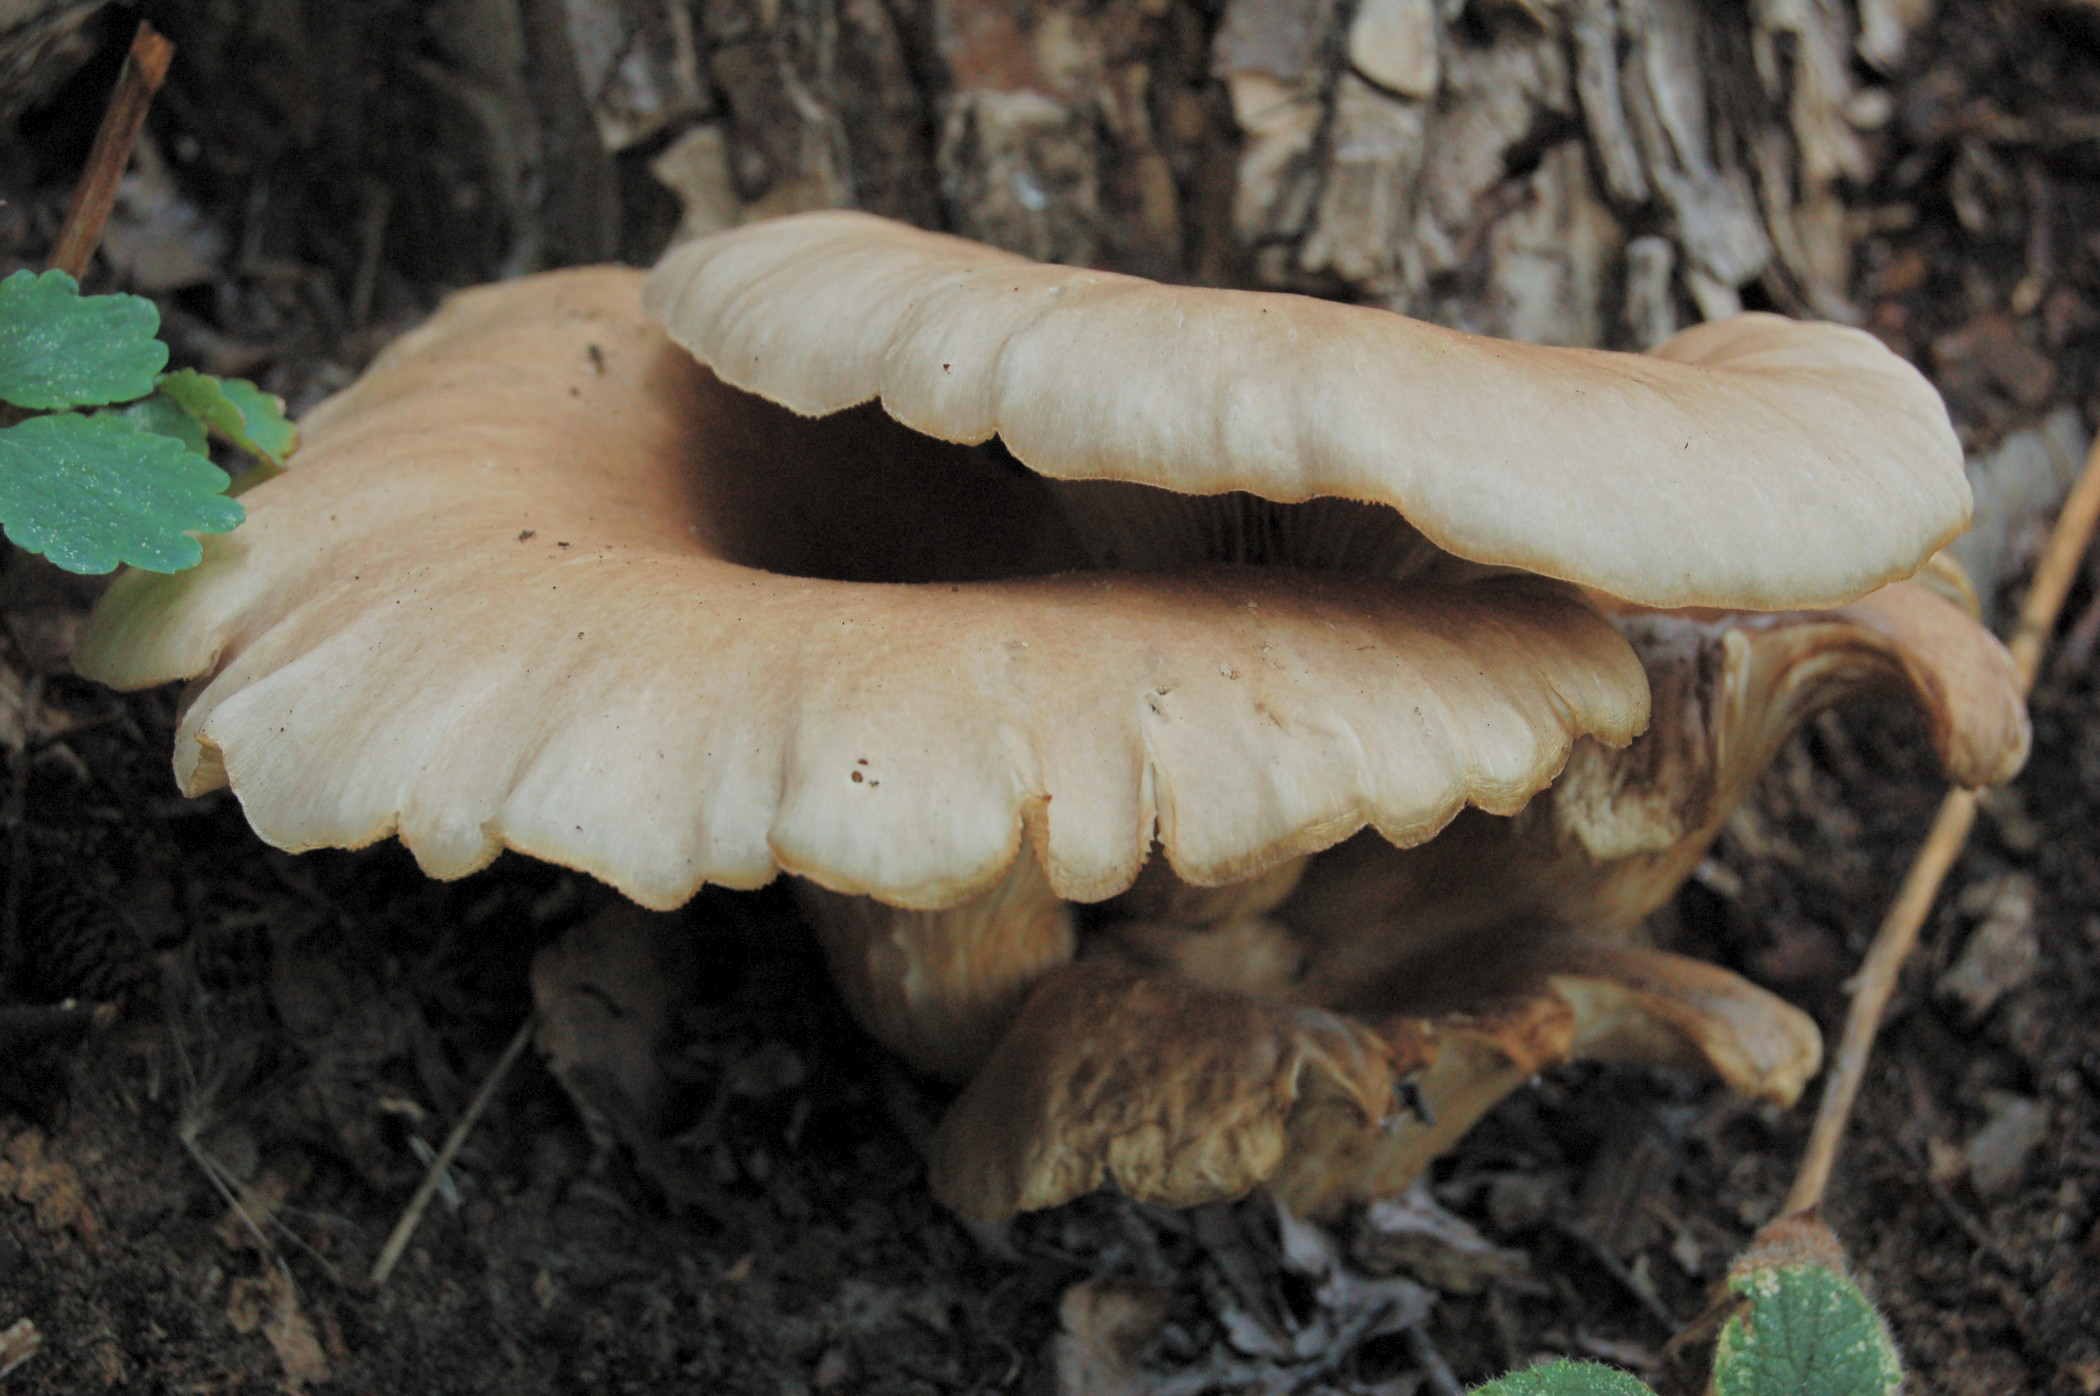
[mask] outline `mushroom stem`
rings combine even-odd
[[[1421,1061],[1397,1055],[1389,1041],[1360,1022],[1316,1009],[1262,1004],[1246,996],[1210,989],[1174,973],[1147,973],[1099,960],[1070,963],[1046,975],[1029,996],[1017,1019],[939,1125],[929,1154],[929,1174],[936,1196],[963,1216],[988,1220],[1060,1203],[1110,1181],[1139,1199],[1180,1207],[1241,1195],[1274,1173],[1291,1145],[1293,1111],[1304,1102],[1330,1099],[1358,1121],[1377,1121],[1391,1111],[1396,1081]]]
[[[886,905],[867,897],[836,893],[801,878],[793,882],[797,901],[823,947],[837,987],[861,1025],[917,1069],[950,1081],[965,1081],[982,1064],[1037,979],[1073,958],[1075,943],[1070,905],[1057,898],[1035,857],[1024,846],[992,889],[958,906],[939,911],[914,911]]]
[[[1292,1120],[1291,1149],[1267,1186],[1297,1212],[1324,1216],[1350,1203],[1402,1191],[1499,1101],[1542,1070],[1574,1060],[1622,1061],[1710,1070],[1738,1092],[1790,1105],[1821,1061],[1820,1031],[1806,1014],[1733,973],[1686,956],[1581,937],[1561,937],[1512,953],[1502,971],[1534,985],[1472,1012],[1452,1012],[1428,1019],[1396,1017],[1380,1021],[1379,1030],[1390,1042],[1429,1038],[1434,1058],[1411,1082],[1422,1110],[1392,1117],[1373,1131],[1317,1104]]]
[[[1230,1197],[1264,1185],[1300,1214],[1328,1214],[1347,1203],[1402,1190],[1492,1106],[1539,1071],[1578,1058],[1710,1067],[1740,1091],[1790,1103],[1820,1059],[1820,1035],[1807,1015],[1733,974],[1683,956],[1578,938],[1560,938],[1497,958],[1501,983],[1462,1008],[1434,1016],[1340,1014],[1207,987],[1174,972],[1149,972],[1102,960],[1074,962],[1047,975],[935,1133],[928,1168],[937,1196],[967,1217],[992,1218],[1059,1203],[1109,1181],[1143,1200],[1179,1207]]]

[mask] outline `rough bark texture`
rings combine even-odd
[[[491,0],[340,7],[278,0],[229,25],[222,0],[186,0],[169,18],[194,78],[264,84],[284,119],[239,148],[341,167],[344,228],[355,227],[380,186],[392,191],[388,254],[405,273],[462,280],[609,255],[647,261],[669,238],[810,207],[856,206],[1051,259],[1187,281],[1264,285],[1363,300],[1477,330],[1548,342],[1642,345],[1743,304],[1857,320],[1845,291],[1855,230],[1846,200],[1892,103],[1870,74],[1894,62],[1921,0],[1765,0],[1724,6],[1683,0]],[[382,91],[339,91],[331,73],[392,75]]]
[[[107,0],[0,0],[0,128],[10,124],[25,110],[44,99],[94,53],[96,38],[89,24]]]
[[[662,71],[658,80],[599,83],[591,100],[609,139],[680,125],[655,167],[685,203],[687,232],[790,209],[854,204],[1046,258],[1187,280],[1244,282],[1359,299],[1483,331],[1548,342],[1648,344],[1688,321],[1754,304],[1850,320],[1847,190],[1868,171],[1867,134],[1888,116],[1887,92],[1855,80],[1868,62],[1892,62],[1916,7],[1883,0],[1766,0],[1740,7],[1671,0],[1572,0],[1566,4],[1430,0],[1099,0],[702,0],[688,45],[679,0],[566,0],[574,29],[625,27],[626,71]],[[636,119],[635,92],[666,93],[651,117]]]

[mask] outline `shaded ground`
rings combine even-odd
[[[1379,1282],[1396,1248],[1361,1219],[1340,1232],[1346,1266],[1252,1202],[1176,1217],[1099,1197],[978,1236],[932,1205],[909,1140],[931,1103],[845,1020],[782,897],[705,896],[693,911],[704,989],[682,1012],[667,1130],[603,1150],[533,1056],[509,1074],[389,1283],[372,1288],[368,1268],[439,1143],[530,1009],[529,952],[591,914],[606,894],[584,880],[512,857],[462,884],[429,884],[397,849],[287,857],[256,844],[228,796],[181,801],[167,778],[173,694],[117,698],[63,673],[65,634],[86,592],[10,557],[3,718],[11,725],[0,1006],[109,1003],[99,1026],[14,1014],[0,1034],[0,1327],[29,1317],[44,1341],[0,1391],[126,1390],[928,1392],[1055,1389],[1047,1348],[1060,1324],[1106,1340],[1118,1315],[1166,1312],[1149,1360],[1171,1389],[1418,1389],[1440,1361],[1466,1381],[1557,1351],[1646,1366],[1787,1188],[1809,1113],[1773,1114],[1660,1074],[1565,1072],[1510,1101],[1437,1170],[1435,1197],[1503,1250],[1415,1249],[1409,1268],[1450,1290],[1420,1326],[1397,1326],[1411,1291]],[[2100,1392],[2100,756],[2091,582],[2073,592],[2065,649],[2036,694],[2037,754],[2026,776],[1991,804],[1905,979],[1832,1192],[1830,1211],[1929,1392]],[[2094,421],[2100,286],[2100,30],[2078,8],[1958,6],[1924,35],[1860,216],[1858,297],[1875,327],[1937,376],[1972,447],[1987,451],[2066,406]],[[1832,1025],[1853,966],[1939,797],[1908,714],[1862,707],[1804,732],[1669,914],[1681,942],[1773,985]],[[163,146],[197,145],[177,186],[199,211],[190,246],[223,271],[164,300],[178,357],[259,377],[300,404],[336,386],[433,298],[445,268],[364,272],[357,196],[281,186],[259,203],[228,151],[275,159],[236,101],[177,85],[155,122]],[[111,64],[98,60],[0,156],[0,240],[20,260],[44,247]],[[2032,546],[2016,519],[2004,551]]]

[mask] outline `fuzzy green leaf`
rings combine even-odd
[[[221,494],[228,482],[225,472],[172,437],[148,430],[123,416],[65,413],[31,419],[0,431],[0,521],[17,546],[47,555],[56,565],[77,573],[105,573],[124,563],[160,573],[184,570],[201,560],[200,544],[187,531],[226,532],[243,521],[243,506]]]
[[[185,369],[161,377],[157,390],[244,452],[280,468],[297,443],[297,431],[284,414],[284,402],[243,379],[226,379]]]
[[[112,411],[149,431],[178,440],[197,455],[208,455],[208,434],[204,423],[171,399],[157,393]]]
[[[1473,1390],[1472,1396],[1654,1396],[1653,1389],[1625,1371],[1600,1364],[1559,1360],[1511,1373]]]
[[[20,269],[0,282],[0,398],[19,407],[42,410],[127,401],[150,393],[169,353],[157,337],[160,321],[153,303],[132,295],[81,296],[74,278],[58,270],[38,274]]]
[[[1899,1359],[1875,1310],[1854,1283],[1821,1264],[1799,1264],[1752,1269],[1729,1280],[1729,1287],[1749,1301],[1748,1311],[1727,1320],[1716,1349],[1714,1384],[1715,1396],[1887,1396],[1900,1386],[1903,1375]]]

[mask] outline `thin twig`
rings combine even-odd
[[[254,1240],[260,1253],[282,1274],[288,1285],[297,1290],[296,1282],[282,1256],[270,1242],[235,1190],[242,1185],[202,1148],[198,1139],[203,1117],[197,1116],[185,1121],[177,1132],[179,1141],[226,1205]]]
[[[0,896],[0,945],[13,946],[22,944],[20,933],[21,907],[24,879],[21,872],[28,867],[26,797],[33,757],[30,743],[25,740],[22,746],[7,754],[9,784],[0,814],[7,839],[13,873],[7,880],[4,896]],[[44,676],[32,669],[27,680],[21,712],[32,718],[42,704]]]
[[[1994,1237],[1983,1223],[1969,1213],[1956,1199],[1948,1186],[1932,1173],[1930,1167],[1912,1156],[1902,1144],[1891,1142],[1889,1149],[1904,1161],[1934,1199],[1946,1217],[1960,1229],[1978,1249],[1994,1259],[2008,1271],[2016,1275],[2025,1274],[2027,1268]]]
[[[1802,1165],[1782,1210],[1789,1213],[1821,1205],[1837,1151],[1864,1078],[1867,1060],[1902,967],[1916,941],[1925,919],[1974,822],[1979,802],[1975,792],[1958,788],[1948,793],[1933,827],[1863,962]],[[2100,519],[2100,442],[2096,442],[2081,476],[2065,502],[2022,605],[2015,631],[2008,643],[2023,693],[2031,689],[2044,649]]]
[[[84,1004],[68,999],[56,1004],[25,1004],[0,1006],[0,1055],[12,1062],[25,1060],[29,1050],[48,1044],[67,1045],[86,1035],[90,1030],[106,1026],[115,1020],[117,1010],[110,1004]]]
[[[118,184],[127,167],[151,100],[165,78],[175,45],[142,20],[135,36],[79,183],[76,187],[49,266],[79,279],[83,277],[113,205]]]
[[[423,1179],[386,1242],[373,1267],[370,1279],[375,1286],[383,1286],[396,1266],[446,1172],[500,1084],[532,1036],[538,1015],[528,1014],[430,1164]]]
[[[1676,1317],[1649,1286],[1612,1250],[1577,1226],[1562,1224],[1555,1229],[1578,1245],[1629,1295],[1657,1320],[1666,1332],[1675,1332],[1679,1325]]]

